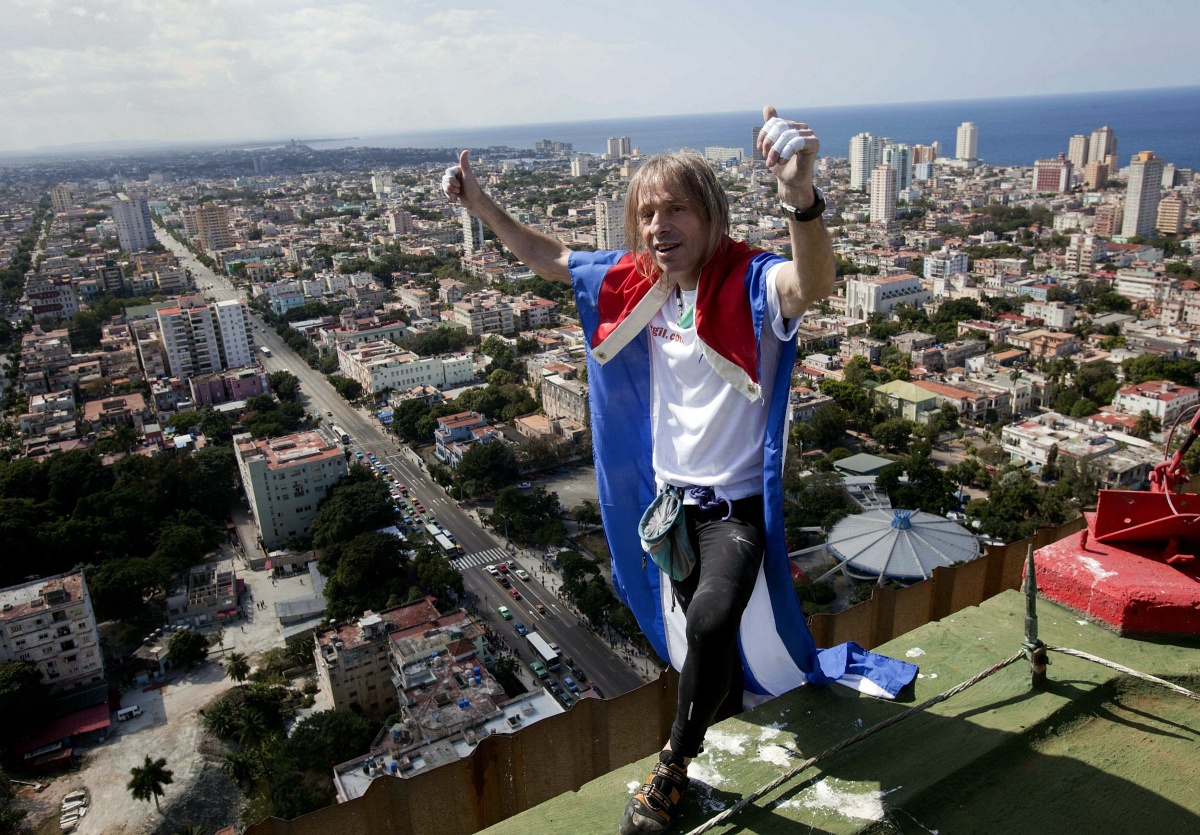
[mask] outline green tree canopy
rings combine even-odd
[[[316,548],[325,548],[337,543],[347,542],[362,532],[375,530],[390,524],[393,517],[393,505],[386,485],[382,480],[372,477],[363,466],[356,464],[351,469],[350,474],[331,487],[325,498],[319,503],[317,513],[309,531]]]
[[[409,587],[402,561],[405,557],[401,541],[392,535],[375,532],[365,532],[346,542],[337,542],[327,547],[321,555],[318,568],[328,579],[324,589],[329,617],[341,620],[360,616],[366,609],[379,610],[385,608],[393,597],[405,599]]]
[[[489,443],[474,443],[468,447],[455,471],[455,478],[461,484],[477,484],[483,492],[493,492],[512,482],[518,475],[516,460],[511,448],[501,440],[496,440]]]
[[[206,637],[191,629],[185,629],[176,632],[172,635],[168,643],[167,653],[169,659],[174,666],[188,668],[197,666],[207,660],[208,650],[208,643]]]

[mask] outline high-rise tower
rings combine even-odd
[[[852,137],[850,141],[850,189],[866,190],[870,183],[873,170],[882,162],[882,153],[883,141],[882,137],[876,137],[867,132],[863,132]]]
[[[969,162],[977,159],[978,129],[974,122],[967,121],[962,123],[957,130],[956,143],[956,152],[955,156],[957,160]]]
[[[1130,164],[1123,223],[1121,229],[1121,235],[1125,237],[1140,236],[1153,237],[1160,199],[1162,175],[1164,164],[1164,160],[1155,156],[1152,151],[1142,151],[1135,155]]]
[[[113,205],[113,215],[116,226],[121,249],[127,252],[143,250],[156,242],[148,202],[143,198],[130,199],[122,195]]]
[[[879,164],[872,170],[870,182],[871,189],[870,208],[870,222],[884,224],[896,219],[897,172],[891,165]]]

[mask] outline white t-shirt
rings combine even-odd
[[[781,314],[776,279],[784,261],[769,268],[766,275],[766,315],[760,343],[761,399],[753,403],[731,386],[705,361],[692,317],[680,314],[695,308],[696,290],[674,292],[648,325],[651,355],[653,463],[657,482],[681,486],[712,486],[718,495],[734,500],[761,493],[765,435],[771,395],[782,342],[794,337],[800,319],[786,324]]]

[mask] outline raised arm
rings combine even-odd
[[[458,202],[490,228],[520,261],[545,280],[570,284],[569,260],[570,250],[565,244],[516,221],[482,190],[470,167],[467,150],[462,150],[458,166],[447,168],[442,183],[443,191],[452,202]]]
[[[800,316],[809,306],[831,294],[834,286],[835,263],[831,242],[822,218],[800,222],[788,216],[793,261],[783,267],[777,279],[782,314],[789,318]],[[767,166],[777,177],[779,197],[782,203],[801,211],[811,208],[816,201],[813,178],[813,169],[820,141],[806,124],[780,119],[773,107],[767,106],[763,110],[764,125],[758,140]]]

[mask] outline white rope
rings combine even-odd
[[[751,803],[796,777],[809,768],[851,746],[891,726],[954,696],[1025,656],[1022,650],[970,679],[914,707],[893,716],[875,725],[813,757],[807,759],[754,792],[746,796],[729,808],[690,831],[687,835],[701,835],[727,820]],[[1147,674],[1094,655],[1074,649],[1048,646],[1046,650],[1081,658],[1113,669],[1134,677],[1161,685],[1188,698],[1200,701],[1200,695],[1163,679]]]
[[[743,808],[783,784],[793,779],[812,766],[891,726],[950,698],[1025,656],[1022,650],[962,683],[915,706],[892,716],[875,725],[811,758],[805,760],[754,792],[746,796],[730,807],[689,832],[687,835],[700,835],[727,820]]]
[[[1091,661],[1137,678],[1162,685],[1178,694],[1194,700],[1200,701],[1200,694],[1195,693],[1166,680],[1140,672],[1100,657],[1074,649],[1048,646],[1046,650],[1057,652]]]

